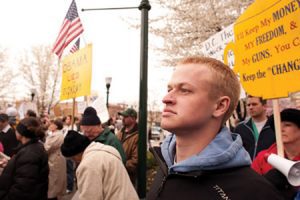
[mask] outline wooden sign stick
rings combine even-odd
[[[277,154],[282,157],[284,158],[284,149],[282,141],[281,128],[281,120],[279,106],[279,100],[277,99],[275,99],[271,102],[273,102],[273,107],[274,121],[276,137],[277,150]]]

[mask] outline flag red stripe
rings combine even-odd
[[[59,52],[63,46],[64,42],[66,41],[69,28],[70,23],[67,23],[66,25],[60,34],[58,40],[57,40],[53,49],[53,51],[55,54],[58,50]]]
[[[66,16],[64,20],[57,38],[53,46],[52,52],[53,52],[60,58],[63,53],[64,49],[77,37],[84,31],[83,28],[82,24],[78,15],[77,9],[76,2],[73,0],[68,11]]]

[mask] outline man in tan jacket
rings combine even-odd
[[[136,121],[137,117],[137,113],[134,109],[130,108],[129,108],[124,111],[117,113],[122,116],[123,116],[123,123],[124,127],[121,130],[117,135],[118,138],[121,142],[126,155],[126,165],[125,165],[130,178],[131,182],[135,185],[137,173],[138,157],[138,126]]]
[[[82,135],[75,131],[70,130],[64,140],[64,142],[61,148],[62,154],[66,157],[70,157],[79,165],[76,171],[78,190],[78,196],[80,200],[118,200],[122,199],[131,200],[138,200],[137,194],[130,181],[129,177],[123,164],[119,152],[113,147],[97,142],[91,142],[86,136]]]

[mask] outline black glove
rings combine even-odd
[[[290,184],[289,184],[287,179],[281,172],[276,169],[272,169],[268,171],[264,176],[268,181],[272,183],[276,188],[281,189],[285,189],[285,188],[290,186]]]
[[[274,185],[285,198],[286,199],[293,199],[293,198],[296,194],[297,191],[296,190],[293,186],[290,185],[286,177],[281,172],[276,169],[271,169],[271,170],[267,172],[264,176],[272,185]]]

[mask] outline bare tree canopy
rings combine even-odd
[[[152,4],[162,10],[163,14],[158,17],[153,18],[150,23],[150,31],[157,36],[163,38],[165,44],[157,49],[164,55],[163,65],[168,66],[173,66],[176,61],[182,57],[194,54],[200,54],[199,49],[200,44],[214,34],[220,31],[227,26],[235,21],[239,17],[246,7],[250,5],[255,0],[242,0],[238,1],[234,0],[155,0]]]
[[[46,110],[51,100],[51,94],[53,90],[53,87],[57,70],[59,70],[58,66],[54,63],[55,59],[53,54],[51,52],[51,48],[47,46],[36,46],[32,47],[31,51],[24,54],[20,61],[20,70],[22,78],[28,83],[29,87],[33,88],[37,91],[37,95],[36,95],[38,110],[41,112]]]
[[[12,68],[9,67],[7,63],[8,58],[6,53],[6,49],[0,48],[0,75],[1,79],[0,86],[0,96],[1,98],[5,98],[8,96],[8,92],[12,92],[13,90],[12,80],[14,76]]]

